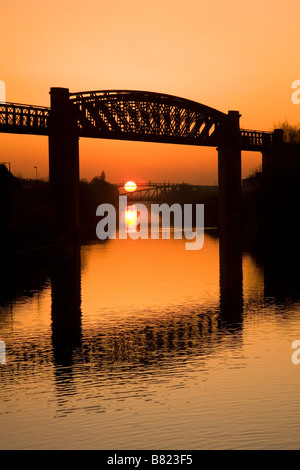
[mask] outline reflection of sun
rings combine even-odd
[[[129,206],[125,212],[125,217],[127,225],[127,226],[131,226],[136,224],[137,218],[137,210],[135,206]]]
[[[136,190],[137,188],[137,187],[136,183],[132,181],[129,181],[125,183],[124,188],[126,191],[131,192]]]

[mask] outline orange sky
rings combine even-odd
[[[6,81],[6,101],[49,106],[49,87],[66,87],[73,91],[115,89],[132,89],[154,91],[171,94],[194,100],[225,112],[233,108],[241,113],[241,127],[269,131],[276,122],[286,119],[293,125],[299,122],[300,105],[294,105],[291,100],[293,81],[299,79],[298,52],[300,5],[299,0],[274,1],[208,0],[144,0],[42,0],[0,0],[1,36],[0,80]],[[126,179],[168,181],[184,181],[194,183],[213,184],[217,179],[217,153],[215,149],[144,143],[80,139],[80,161],[81,177],[89,179],[105,170],[108,180],[114,182]],[[14,174],[34,178],[36,165],[40,177],[48,177],[48,143],[46,137],[8,135],[0,134],[0,161],[10,162]],[[260,154],[244,153],[243,158],[243,171],[244,175],[260,163]]]

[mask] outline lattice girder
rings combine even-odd
[[[170,95],[138,91],[96,91],[70,94],[71,109],[77,121],[80,136],[87,137],[112,138],[116,139],[137,140],[214,146],[218,145],[221,125],[226,115],[214,109],[195,102]]]

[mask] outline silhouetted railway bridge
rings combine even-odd
[[[299,154],[299,145],[285,144],[282,130],[278,129],[273,132],[240,129],[240,115],[238,111],[222,112],[194,101],[170,95],[145,91],[117,90],[70,93],[68,88],[50,88],[50,107],[44,107],[12,103],[0,103],[0,132],[49,136],[49,179],[56,208],[58,236],[71,239],[79,236],[79,137],[141,141],[215,147],[218,152],[219,227],[220,239],[220,277],[227,282],[221,282],[231,301],[228,305],[232,310],[234,299],[241,299],[240,291],[242,286],[242,258],[239,233],[241,193],[241,151],[255,151],[262,152],[263,174],[272,174],[278,170],[287,153]]]

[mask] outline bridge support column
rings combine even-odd
[[[75,239],[79,237],[79,138],[77,134],[76,124],[73,117],[70,109],[69,96],[69,90],[65,88],[51,88],[50,94],[51,98],[50,132],[49,135],[49,174],[50,186],[54,200],[56,210],[57,230],[57,234],[59,238],[68,239]]]
[[[219,189],[219,244],[220,266],[220,293],[221,311],[224,315],[227,321],[239,322],[242,311],[242,252],[241,229],[241,156],[240,127],[239,122],[240,114],[236,111],[229,111],[225,122],[222,142],[218,149],[218,167]]]

